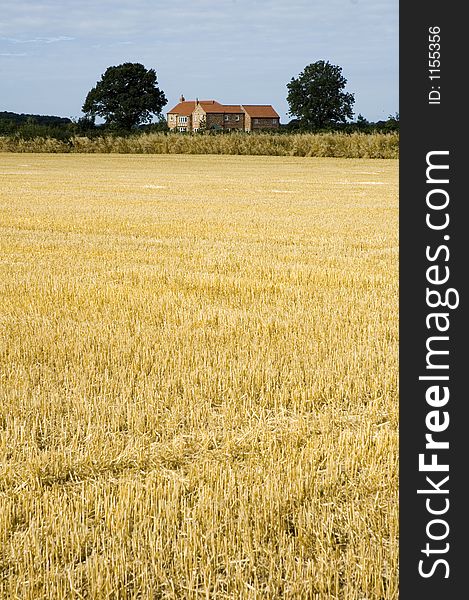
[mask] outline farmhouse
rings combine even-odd
[[[186,100],[182,94],[179,103],[167,113],[167,121],[169,129],[184,132],[198,131],[203,129],[231,131],[236,130],[249,132],[259,130],[278,129],[280,117],[271,105],[224,105],[214,100]]]

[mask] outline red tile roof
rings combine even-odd
[[[244,112],[241,107],[240,105],[222,105],[223,107],[223,111],[224,113],[237,114],[244,114]]]
[[[186,101],[180,102],[167,113],[169,114],[174,113],[178,114],[182,116],[190,116],[195,108],[196,106],[196,102],[192,100],[190,101]],[[202,100],[198,102],[206,112],[216,113],[220,113],[224,112],[224,108],[221,104],[214,100]]]
[[[206,113],[214,113],[241,114],[245,111],[250,117],[259,118],[279,118],[278,114],[271,105],[224,105],[214,100],[201,100],[199,103]],[[192,100],[180,102],[167,113],[170,114],[177,114],[183,116],[190,116],[195,108],[196,106],[196,101]]]
[[[245,111],[250,117],[263,118],[279,118],[278,114],[271,105],[242,105],[242,107]]]
[[[199,101],[199,103],[202,107],[206,113],[221,113],[225,112],[225,105],[223,105],[216,101],[212,100],[210,101]]]
[[[169,111],[168,110],[168,114],[174,113],[185,116],[189,116],[191,114],[195,107],[195,102],[193,101],[182,101],[184,102],[180,102]]]

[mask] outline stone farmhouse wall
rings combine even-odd
[[[224,130],[243,130],[245,126],[245,113],[225,113],[224,116]]]
[[[194,130],[198,130],[204,122],[204,120],[206,124],[206,114],[202,107],[199,105],[197,105],[192,114],[192,126]]]
[[[219,128],[223,129],[224,125],[223,114],[219,113],[206,113],[206,127],[207,129],[214,128]]]
[[[265,117],[250,117],[251,123],[251,130],[263,130],[277,128],[279,127],[278,119],[269,118]]]

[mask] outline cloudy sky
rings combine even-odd
[[[341,67],[348,82],[346,90],[355,94],[355,116],[360,113],[370,120],[384,119],[398,111],[398,0],[159,0],[18,0],[3,3],[0,19],[0,110],[78,118],[86,95],[108,67],[126,62],[139,62],[157,71],[159,85],[168,99],[167,110],[176,104],[181,93],[188,99],[216,99],[223,103],[272,104],[280,114],[282,123],[289,121],[286,84],[309,64],[318,60],[326,60]]]

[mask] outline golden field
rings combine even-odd
[[[24,600],[241,599],[396,600],[398,592],[398,160],[247,156],[38,154],[0,154],[0,327],[0,598]]]

